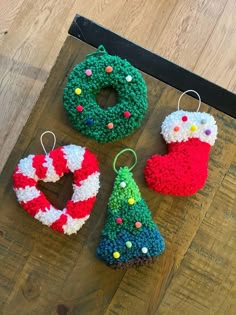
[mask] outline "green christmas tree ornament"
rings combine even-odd
[[[120,268],[125,269],[129,267],[144,265],[153,262],[155,257],[160,255],[164,251],[165,247],[164,240],[152,218],[151,213],[145,201],[142,197],[138,187],[133,178],[132,170],[137,163],[137,156],[134,150],[127,148],[118,153],[114,160],[113,165],[114,170],[117,174],[114,184],[113,190],[108,203],[108,212],[104,228],[102,232],[102,238],[97,249],[97,256],[102,260],[106,262],[108,266],[116,269]],[[132,167],[121,167],[118,171],[116,168],[116,162],[118,157],[127,150],[134,153],[135,161]]]

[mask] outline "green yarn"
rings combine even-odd
[[[112,194],[110,197],[108,204],[108,214],[106,224],[102,233],[102,234],[107,236],[111,239],[115,239],[120,230],[124,228],[129,231],[136,234],[140,233],[143,227],[136,229],[134,227],[134,223],[138,221],[145,222],[145,226],[151,228],[155,228],[156,226],[152,220],[151,216],[151,212],[149,211],[145,201],[142,198],[138,187],[133,178],[133,174],[128,170],[130,169],[126,166],[119,169],[118,174],[115,180]],[[126,218],[122,224],[118,225],[117,226],[116,219],[119,215],[121,208],[122,210],[122,216]],[[135,202],[132,206],[128,202],[129,198],[133,198]],[[123,188],[119,186],[121,182],[126,182],[126,187]]]
[[[66,86],[64,90],[63,101],[68,117],[74,127],[83,134],[99,142],[110,142],[115,141],[132,133],[134,129],[140,126],[147,109],[147,91],[145,82],[140,72],[127,61],[117,56],[112,56],[107,53],[102,45],[96,52],[91,54],[82,62],[74,67],[70,75]],[[118,92],[118,101],[116,105],[105,109],[101,108],[96,101],[96,96],[101,89],[111,86]],[[108,65],[114,69],[109,74],[105,70]],[[81,95],[74,94],[76,87],[81,89]],[[93,73],[89,76],[84,72],[89,68]],[[129,112],[131,117],[125,117],[124,113]],[[108,126],[109,122],[113,124],[113,128],[109,129]],[[131,76],[132,80],[128,83],[127,76]],[[78,104],[82,107],[80,112],[77,108]]]
[[[120,203],[121,208],[115,212],[108,206],[108,213],[106,223],[102,232],[102,235],[107,237],[112,240],[116,239],[121,230],[125,230],[130,232],[134,235],[138,235],[143,232],[143,228],[156,229],[156,226],[152,219],[150,210],[149,210],[147,205],[145,201],[141,198],[138,202],[131,206],[128,205],[127,202]],[[122,209],[122,216],[123,220],[122,224],[116,224],[116,218],[119,217],[120,209]],[[142,225],[139,229],[135,228],[135,222],[142,222]]]
[[[118,209],[127,204],[128,204],[128,202],[129,198],[133,198],[135,201],[135,203],[139,201],[141,200],[141,195],[137,185],[136,185],[132,174],[127,166],[126,166],[119,169],[118,174],[115,180],[113,192],[109,200],[108,204],[108,208],[115,213],[117,208]],[[124,188],[120,187],[120,182],[124,182],[126,183],[126,187]],[[134,207],[135,204],[133,205],[128,205],[129,209],[130,208]]]
[[[126,148],[122,150],[115,156],[113,163],[113,168],[116,173],[118,173],[118,170],[116,168],[116,164],[119,157],[119,156],[125,152],[129,151],[130,153],[131,151],[134,157],[134,162],[132,166],[131,167],[130,166],[128,170],[130,171],[136,166],[137,162],[137,155],[135,151],[133,149],[129,148]]]
[[[133,178],[132,174],[127,167],[120,168],[118,172],[115,166],[118,154],[115,159],[113,165],[114,169],[117,173],[113,189],[108,205],[108,212],[106,221],[102,233],[102,237],[97,249],[97,256],[113,268],[127,268],[133,266],[142,265],[153,262],[153,258],[161,254],[165,248],[164,240],[159,231],[158,228],[152,219],[150,210],[141,195],[138,187]],[[132,197],[135,201],[132,205],[127,201]],[[120,187],[120,183],[126,183],[122,185],[124,187]]]

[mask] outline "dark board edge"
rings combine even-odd
[[[181,91],[185,91],[191,89],[196,90],[201,96],[203,102],[235,118],[236,118],[236,95],[220,86],[213,83],[192,72],[187,70],[168,60],[128,40],[92,21],[84,17],[77,14],[74,19],[69,29],[69,34],[92,46],[97,48],[101,44],[105,46],[107,51],[111,54],[119,56],[128,60],[137,68],[150,75]],[[196,97],[195,95],[190,93],[191,97]]]

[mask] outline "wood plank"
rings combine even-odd
[[[58,53],[67,35],[67,31],[75,14],[79,12],[113,29],[119,33],[120,28],[125,31],[130,23],[127,19],[120,19],[125,5],[131,16],[136,17],[143,18],[142,7],[142,0],[137,1],[135,9],[131,15],[133,8],[133,3],[124,1],[112,1],[108,2],[103,0],[95,1],[91,0],[87,1],[73,1],[69,7],[60,1],[49,1],[41,0],[36,2],[31,0],[25,0],[20,9],[18,14],[14,19],[14,24],[9,27],[7,36],[4,36],[1,48],[1,52],[0,83],[1,87],[0,94],[1,114],[0,121],[0,146],[2,149],[0,152],[0,169],[1,171],[36,101],[52,67],[56,59]],[[170,0],[166,4],[164,0],[157,6],[155,6],[155,14],[167,10],[162,15],[162,23],[158,22],[155,28],[155,33],[159,34],[168,17],[168,7],[171,11]],[[11,20],[12,11],[10,8],[10,3],[5,3],[7,20]],[[145,28],[149,29],[149,20],[146,15],[145,22]],[[150,7],[145,4],[145,8],[150,14]],[[131,33],[135,32],[136,28],[135,26]]]
[[[236,62],[235,58],[236,54],[236,25],[235,21],[236,3],[234,0],[228,0],[223,12],[216,25],[194,68],[194,71],[204,77],[207,76],[208,79],[215,82],[219,85],[224,86],[231,91],[236,92],[236,84],[235,80],[236,76]]]
[[[227,314],[231,315],[235,314],[236,308],[235,292],[236,288],[235,275],[236,277],[236,243],[235,239],[236,233],[236,156],[235,156],[218,189],[207,213],[198,232],[187,253],[176,276],[173,278],[168,291],[158,311],[161,314],[211,314]]]
[[[184,198],[165,196],[153,196],[144,190],[148,204],[155,204],[156,211],[154,216],[165,236],[167,251],[160,259],[157,265],[143,269],[140,276],[140,271],[128,270],[111,302],[106,314],[127,314],[131,307],[134,314],[211,314],[212,310],[220,311],[221,303],[228,295],[228,291],[213,290],[217,276],[213,270],[212,274],[209,268],[205,269],[205,265],[199,260],[194,260],[194,266],[188,273],[188,279],[195,275],[194,281],[186,289],[185,269],[186,257],[192,247],[192,242],[202,225],[203,220],[214,208],[216,204],[220,207],[224,204],[224,199],[215,199],[215,195],[221,187],[221,183],[225,177],[235,156],[235,146],[236,126],[235,121],[215,110],[205,107],[201,109],[210,113],[216,117],[219,128],[219,134],[216,146],[212,150],[210,162],[210,174],[209,179],[204,189],[192,197]],[[165,90],[151,119],[139,139],[140,153],[143,165],[151,151],[156,152],[156,146],[162,154],[165,149],[158,138],[158,145],[153,134],[158,132],[160,124],[154,125],[158,115],[162,114],[161,121],[173,106],[165,105],[173,103],[175,91]],[[218,258],[229,259],[229,264],[222,263],[220,267],[215,265],[217,261],[210,262],[224,278],[232,271],[234,275],[234,257],[231,253],[232,246]],[[201,246],[203,251],[207,251],[210,245],[214,241],[215,233],[204,238],[204,242]],[[235,226],[224,220],[224,224],[231,238],[234,234]],[[197,278],[197,273],[194,269],[199,263],[204,272],[206,279],[202,280],[201,275]],[[218,253],[227,242],[222,231]],[[232,197],[231,212],[235,207],[235,194],[231,193]],[[212,279],[212,286],[206,284],[208,274]],[[128,291],[133,293],[127,299],[123,300]],[[141,167],[138,172],[141,180],[143,176]],[[233,296],[227,301],[233,304]],[[222,215],[217,220],[222,223]],[[228,132],[234,133],[227,137]],[[172,290],[172,283],[176,284]],[[185,295],[181,294],[185,290]],[[227,273],[225,270],[227,264]],[[233,189],[228,187],[230,191]],[[185,281],[178,280],[179,278]]]
[[[176,1],[158,1],[152,0],[144,2],[140,0],[136,1],[107,1],[101,0],[71,1],[69,6],[60,0],[52,1],[39,0],[36,4],[34,0],[14,1],[2,1],[1,10],[2,17],[0,29],[1,33],[0,38],[1,43],[0,92],[1,115],[0,120],[0,171],[4,165],[38,97],[66,37],[68,28],[75,14],[80,13],[92,19],[149,49],[186,67],[191,70],[200,57],[203,49],[207,58],[202,57],[196,69],[199,74],[218,82],[229,89],[235,90],[234,67],[231,59],[235,50],[235,32],[228,31],[227,37],[231,47],[223,59],[215,57],[215,49],[204,49],[211,32],[215,31],[214,26],[223,11],[226,0],[212,2],[200,0],[196,1],[187,0],[180,3]],[[207,67],[208,60],[220,60],[220,64],[216,61],[213,67]],[[228,6],[233,16],[235,9],[231,1]],[[228,15],[224,14],[223,22],[219,26],[221,30]],[[220,40],[224,35],[224,31],[220,31]],[[232,69],[226,73],[220,69]],[[230,22],[231,28],[233,28],[233,22]],[[214,78],[214,72],[219,74]]]
[[[36,2],[32,1],[24,1],[20,9],[20,13],[16,17],[2,43],[1,50],[0,84],[1,86],[0,97],[1,109],[0,124],[1,128],[0,139],[0,145],[1,149],[0,156],[0,170],[1,170],[35,103],[46,80],[57,55],[66,36],[68,27],[64,24],[71,7],[64,7],[60,5],[61,1],[41,0]]]
[[[112,1],[105,3],[100,10],[96,10],[89,12],[89,17],[108,28],[126,38],[150,50],[155,50],[155,45],[162,33],[170,18],[172,12],[177,2],[176,0],[163,0],[157,1],[153,0],[145,1],[140,0],[138,1]],[[78,12],[82,15],[88,16],[88,8],[87,5],[84,11],[82,7]]]
[[[0,14],[0,47],[5,37],[8,34],[11,24],[14,23],[16,17],[19,12],[21,6],[24,0],[11,0],[7,1],[1,0],[0,3],[0,9],[1,7]]]
[[[178,3],[172,12],[168,22],[163,30],[162,34],[154,44],[153,47],[155,47],[154,51],[160,55],[190,70],[193,70],[196,63],[212,32],[219,17],[222,13],[227,0],[216,1],[215,2],[202,0],[196,1],[185,0]],[[211,55],[211,50],[207,53]]]
[[[235,181],[233,161],[236,141],[235,132],[235,120],[203,104],[202,109],[214,115],[219,126],[219,136],[216,144],[212,149],[209,166],[210,174],[205,188],[196,195],[186,198],[180,198],[156,194],[148,189],[143,178],[143,170],[146,159],[155,153],[166,153],[166,146],[160,134],[160,125],[166,115],[175,110],[180,93],[171,87],[149,76],[144,74],[148,87],[149,107],[141,128],[128,137],[114,143],[99,144],[81,135],[71,127],[65,115],[61,100],[64,86],[68,75],[74,65],[82,60],[93,49],[87,45],[69,37],[66,41],[56,63],[27,123],[0,177],[0,302],[1,308],[5,314],[91,314],[155,314],[160,311],[164,314],[173,314],[172,300],[178,310],[184,309],[179,304],[181,300],[181,293],[178,297],[172,296],[176,291],[181,292],[185,275],[189,278],[193,275],[197,281],[188,284],[190,298],[184,297],[189,314],[196,314],[197,309],[200,315],[204,307],[209,311],[225,309],[226,304],[220,306],[220,301],[227,298],[227,305],[233,305],[233,286],[227,286],[218,302],[220,290],[211,291],[208,299],[206,281],[197,272],[199,267],[206,275],[209,271],[213,284],[222,279],[227,279],[229,274],[231,283],[235,280],[233,254],[229,256],[229,247],[234,248],[234,227],[231,221],[220,212],[213,212],[217,204],[219,208],[234,207],[228,200],[233,200],[234,192],[231,186]],[[58,146],[71,143],[85,145],[99,156],[102,178],[102,187],[90,219],[78,234],[70,237],[62,235],[43,226],[31,217],[17,204],[15,196],[11,188],[11,174],[19,159],[31,153],[41,153],[39,139],[41,132],[50,129],[56,133]],[[135,148],[139,158],[139,162],[133,173],[143,195],[153,212],[153,216],[166,240],[167,249],[154,265],[126,271],[121,270],[117,271],[112,270],[96,258],[95,251],[99,241],[106,213],[107,203],[115,176],[112,172],[112,162],[116,152],[125,147]],[[204,303],[199,303],[200,293],[196,293],[194,303],[191,302],[192,290],[205,292]],[[210,224],[219,227],[218,222],[224,227],[216,233],[212,230],[207,230],[203,225]],[[54,192],[60,193],[60,184],[48,190],[49,198],[55,198]],[[213,259],[204,255],[210,247],[221,258]],[[189,97],[185,97],[189,109],[195,109],[197,101]],[[220,253],[225,243],[224,234],[228,240],[228,247],[224,255]],[[189,266],[196,270],[186,273],[185,266]],[[70,178],[65,178],[65,190],[69,185]],[[213,213],[216,221],[207,223]],[[216,197],[219,192],[223,192],[224,198]],[[209,264],[212,268],[212,274],[209,270]],[[203,264],[204,259],[209,262]]]

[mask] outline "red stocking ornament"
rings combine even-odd
[[[203,187],[208,175],[208,164],[210,149],[214,144],[217,136],[217,126],[215,120],[212,115],[204,112],[198,112],[201,104],[201,99],[199,94],[193,90],[188,90],[181,95],[178,102],[178,111],[172,113],[166,117],[161,127],[161,133],[167,143],[168,149],[168,154],[162,156],[154,155],[147,161],[144,174],[147,184],[153,190],[163,194],[168,194],[178,196],[188,196],[194,194]],[[197,112],[190,112],[179,109],[181,97],[188,92],[192,92],[196,93],[199,99],[199,104]]]

